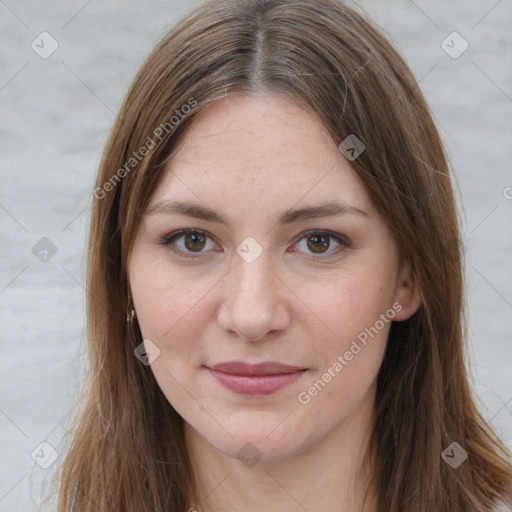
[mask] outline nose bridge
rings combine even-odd
[[[271,271],[270,251],[264,251],[252,261],[239,255],[235,255],[232,271],[228,273],[226,285],[219,317],[219,322],[222,328],[227,331],[235,331],[241,337],[248,340],[257,340],[263,338],[266,332],[285,328],[288,320],[288,316],[284,302],[283,290],[276,278]]]
[[[264,299],[268,301],[269,297],[265,297],[266,292],[269,292],[273,284],[272,280],[273,276],[269,269],[270,262],[268,255],[268,251],[264,252],[252,262],[248,262],[242,258],[235,259],[233,274],[233,287],[232,292],[237,295],[239,300],[241,299],[245,300],[252,297],[256,300]]]
[[[236,248],[236,254],[233,259],[233,287],[232,292],[238,294],[240,299],[244,299],[254,296],[256,300],[262,298],[261,294],[268,290],[273,284],[273,275],[269,268],[272,264],[271,257],[272,250],[268,247],[268,242],[262,241],[260,236],[259,242],[251,236],[247,236]]]

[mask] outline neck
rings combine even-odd
[[[290,457],[267,463],[261,461],[247,468],[240,460],[228,456],[218,450],[186,423],[185,428],[187,447],[195,478],[198,496],[190,500],[192,512],[218,512],[228,510],[243,510],[247,512],[289,512],[298,510],[332,512],[376,512],[375,489],[371,488],[372,476],[372,463],[363,468],[364,458],[368,447],[370,428],[372,424],[375,390],[373,386],[363,401],[353,413],[330,434],[314,445]]]

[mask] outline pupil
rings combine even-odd
[[[186,244],[187,249],[191,250],[196,249],[202,249],[204,245],[204,237],[202,237],[202,235],[195,233],[191,233],[193,234],[188,234],[186,237],[185,246]],[[197,245],[193,245],[199,243],[200,245],[202,241],[203,242],[203,246],[197,247]],[[192,241],[192,248],[189,243],[188,243],[191,239]]]
[[[312,235],[310,239],[315,241],[312,247],[313,252],[322,252],[321,250],[319,251],[317,250],[323,248],[328,250],[329,246],[328,237],[324,235]],[[316,243],[319,242],[318,244]]]

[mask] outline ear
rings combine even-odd
[[[418,286],[410,265],[407,261],[402,260],[401,266],[398,275],[395,293],[395,303],[401,306],[401,308],[395,308],[396,313],[393,320],[398,321],[404,321],[411,317],[418,309],[421,303],[421,299]]]

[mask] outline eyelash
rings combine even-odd
[[[325,256],[321,254],[315,255],[312,252],[310,258],[317,260],[326,260],[336,255],[342,250],[351,246],[350,240],[343,235],[325,230],[308,230],[301,234],[296,243],[301,241],[312,235],[327,236],[336,240],[340,245],[327,255]],[[160,241],[161,245],[167,247],[180,258],[196,259],[201,256],[202,252],[192,253],[187,253],[181,250],[178,250],[172,247],[176,240],[188,234],[199,234],[211,238],[206,231],[191,228],[187,229],[182,229],[164,236]],[[196,254],[195,256],[191,256],[190,254]]]

